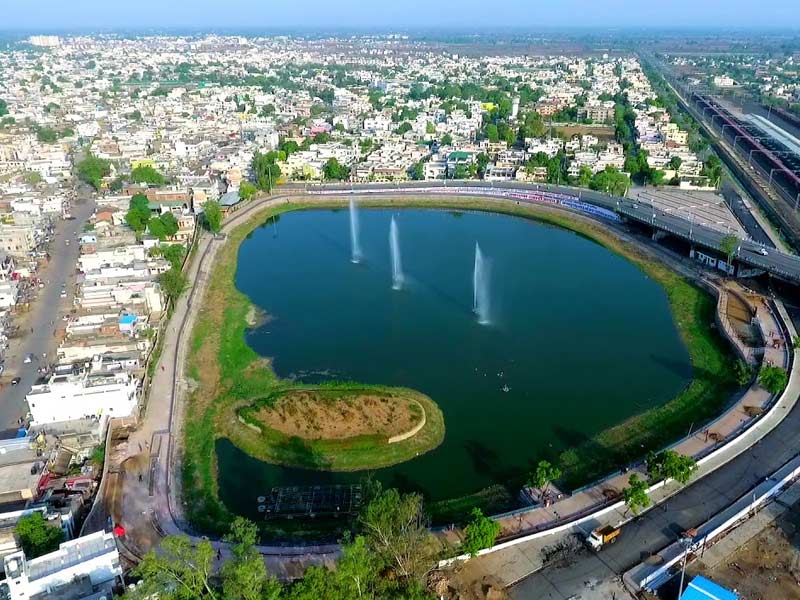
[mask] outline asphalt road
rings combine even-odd
[[[50,282],[43,288],[38,290],[38,296],[31,304],[31,311],[25,318],[20,337],[11,340],[9,350],[5,361],[4,384],[0,390],[0,435],[7,435],[17,430],[17,420],[28,413],[25,397],[38,377],[37,370],[45,361],[50,362],[54,359],[57,346],[53,332],[56,327],[51,321],[59,322],[69,308],[74,296],[75,273],[79,251],[76,234],[80,235],[85,224],[95,209],[94,200],[81,193],[81,199],[73,202],[71,212],[74,220],[60,220],[56,222],[54,234],[49,246],[51,262],[36,275],[43,281]],[[66,299],[60,298],[62,287],[66,282],[68,295]],[[25,365],[24,357],[32,353],[37,359]],[[10,385],[10,379],[17,376],[21,378],[19,385]],[[41,359],[45,352],[48,358]]]
[[[742,197],[727,178],[723,178],[723,182],[721,188],[722,193],[729,207],[739,221],[752,239],[758,243],[766,246],[769,248],[775,248],[774,244],[756,219],[743,203]]]

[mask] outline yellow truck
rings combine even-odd
[[[609,525],[604,527],[595,529],[586,537],[586,541],[593,550],[598,551],[605,545],[615,543],[621,532],[620,527],[614,527]]]

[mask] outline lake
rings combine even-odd
[[[235,285],[272,318],[247,334],[247,342],[261,355],[272,358],[277,375],[309,382],[344,380],[412,387],[430,396],[443,410],[447,432],[440,447],[411,461],[376,471],[375,476],[387,485],[422,492],[430,501],[459,497],[508,480],[613,425],[673,398],[691,379],[690,358],[680,338],[663,289],[629,261],[572,232],[525,219],[494,214],[412,209],[359,209],[361,262],[351,263],[350,222],[348,210],[312,210],[287,213],[255,229],[241,245]],[[258,497],[275,486],[351,482],[364,474],[324,473],[265,464],[251,458],[225,440],[218,441],[220,497],[235,512],[252,515]],[[490,325],[480,325],[473,309],[473,275],[476,241],[489,265]],[[391,217],[395,217],[405,283],[402,290],[393,290],[389,235]]]

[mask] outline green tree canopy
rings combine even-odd
[[[646,508],[650,503],[650,499],[647,494],[648,486],[647,482],[639,478],[636,474],[632,474],[629,478],[627,487],[623,489],[623,499],[630,510],[636,515],[641,508]]]
[[[209,200],[202,204],[205,225],[212,233],[217,234],[221,230],[222,218],[222,211],[219,202],[213,200]]]
[[[256,194],[257,190],[256,186],[248,181],[242,181],[239,190],[239,196],[242,200],[247,201],[253,198]]]
[[[64,541],[65,537],[64,533],[60,527],[48,523],[44,518],[41,512],[36,512],[18,519],[15,531],[20,541],[21,546],[28,560],[50,553],[58,549],[60,543]]]
[[[471,556],[475,556],[481,550],[492,546],[500,530],[500,525],[495,521],[483,515],[482,511],[478,508],[473,508],[470,521],[467,525],[464,531],[464,539],[462,545],[462,552]]]
[[[617,196],[624,196],[630,186],[630,178],[616,168],[609,165],[604,170],[594,174],[590,183],[590,188],[596,190],[602,191]]]
[[[111,173],[110,163],[89,153],[83,160],[77,163],[76,168],[77,175],[80,180],[93,186],[96,191],[100,189],[102,179]]]
[[[161,246],[161,254],[165,260],[166,260],[171,264],[173,268],[180,268],[187,250],[183,244],[170,244]]]
[[[435,551],[435,544],[427,527],[427,521],[422,508],[422,497],[417,494],[401,494],[395,489],[381,490],[379,485],[375,496],[364,508],[359,517],[359,524],[370,547],[383,564],[401,578],[420,581],[431,567]]]
[[[151,185],[162,185],[165,183],[165,179],[163,175],[151,166],[147,165],[142,165],[133,169],[131,173],[131,180],[135,183],[145,183]]]
[[[212,578],[213,574],[214,549],[209,541],[202,541],[194,546],[189,538],[182,536],[166,536],[161,542],[158,549],[149,551],[132,572],[143,580],[135,589],[125,595],[133,600],[143,600],[157,597],[161,600],[191,600],[214,599],[218,597],[214,590]]]
[[[340,164],[336,158],[331,158],[324,164],[323,170],[324,178],[328,180],[345,180],[349,178],[350,172],[349,168]]]
[[[672,479],[682,484],[688,483],[697,468],[696,462],[692,457],[683,455],[673,450],[665,450],[655,454],[651,453],[647,459],[648,473],[652,479]]]
[[[732,262],[733,256],[736,252],[741,241],[735,234],[726,234],[720,242],[720,250],[725,254],[727,263],[730,265]]]
[[[147,228],[150,234],[156,237],[161,241],[165,240],[167,236],[164,225],[159,217],[153,216],[147,222]]]
[[[781,393],[788,383],[788,376],[786,371],[780,367],[772,365],[767,365],[762,367],[759,373],[758,380],[759,384],[772,394],[777,394]]]
[[[270,191],[277,181],[281,174],[280,168],[276,163],[280,156],[277,152],[271,152],[264,154],[257,152],[254,155],[251,166],[255,177],[255,182],[258,189],[263,190]]]
[[[441,145],[445,146],[449,146],[453,144],[453,138],[451,134],[447,133],[446,134],[442,136],[441,143]]]
[[[8,114],[7,103],[6,101],[1,98],[0,99],[0,117],[4,116]]]
[[[143,232],[148,225],[151,215],[151,211],[149,207],[149,202],[147,198],[144,194],[134,194],[129,202],[129,209],[125,216],[126,223],[136,232]]]
[[[424,165],[422,161],[418,161],[412,165],[409,169],[409,175],[412,180],[424,180]]]
[[[544,493],[552,482],[558,479],[562,475],[562,471],[556,466],[545,460],[540,460],[534,472],[530,474],[528,481],[529,485],[539,489]]]
[[[180,269],[173,266],[167,271],[159,275],[158,281],[161,287],[168,299],[174,302],[186,288],[187,282],[186,278]]]
[[[162,223],[166,237],[172,237],[177,233],[179,229],[179,225],[177,220],[175,216],[171,211],[163,212],[159,217],[159,219]]]

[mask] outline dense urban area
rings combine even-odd
[[[258,599],[443,598],[799,598],[796,438],[777,423],[795,418],[795,361],[800,238],[800,44],[795,37],[638,40],[568,37],[517,39],[502,47],[483,37],[450,39],[402,34],[292,36],[63,34],[0,39],[0,452],[0,548],[5,574],[1,592],[9,599],[192,598]],[[432,523],[421,495],[365,482],[345,528],[309,541],[294,522],[273,539],[269,528],[218,508],[212,460],[215,419],[198,398],[221,378],[200,374],[205,331],[219,327],[221,366],[239,369],[241,387],[272,389],[275,380],[252,378],[249,354],[238,354],[246,324],[223,325],[203,303],[228,302],[210,258],[234,259],[248,217],[277,220],[283,206],[321,204],[340,209],[405,194],[412,204],[428,193],[444,198],[449,187],[477,203],[440,207],[516,213],[520,204],[535,204],[533,217],[573,230],[630,259],[665,288],[699,382],[687,386],[683,420],[630,421],[631,446],[612,436],[602,442],[619,450],[583,449],[584,471],[565,459],[540,460],[497,504],[476,502]],[[715,502],[695,498],[710,477],[720,477]],[[761,437],[769,462],[756,459]],[[661,437],[635,430],[662,426]],[[699,409],[702,394],[714,396],[714,403]],[[245,310],[249,327],[261,319]],[[403,284],[395,261],[395,285]],[[723,337],[734,350],[721,352]]]

